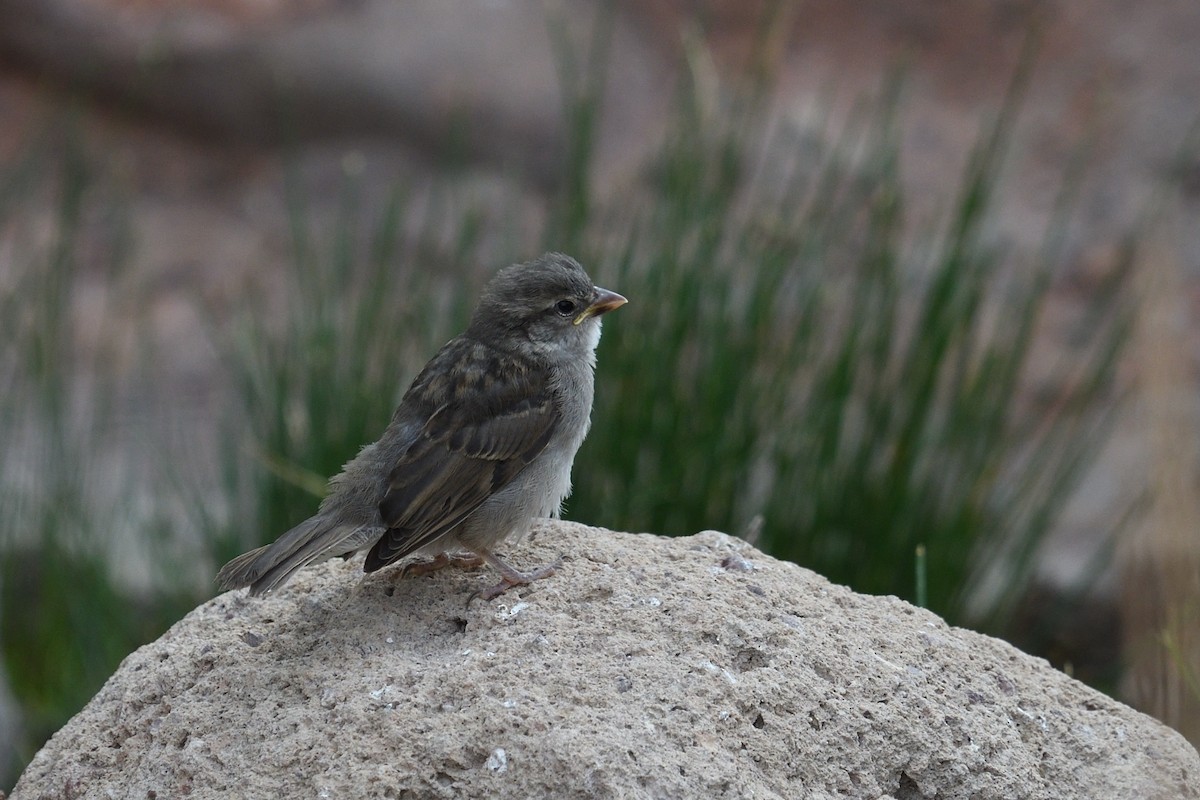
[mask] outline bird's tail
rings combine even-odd
[[[302,522],[282,535],[274,542],[238,556],[223,566],[216,576],[216,581],[224,591],[249,586],[251,596],[269,592],[283,584],[299,569],[312,563],[338,555],[337,546],[343,537],[341,527],[323,515],[318,514]]]

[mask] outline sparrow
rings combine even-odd
[[[554,573],[554,565],[523,574],[493,552],[498,543],[525,535],[535,519],[559,515],[571,488],[572,462],[588,431],[594,394],[594,371],[603,315],[628,302],[622,295],[597,287],[577,261],[561,253],[547,253],[532,261],[503,268],[486,285],[466,331],[443,346],[413,380],[379,441],[365,446],[331,481],[315,515],[292,528],[272,543],[233,558],[215,577],[224,590],[249,586],[250,595],[263,595],[281,586],[300,568],[337,556],[346,557],[369,548],[362,567],[367,574],[415,553],[428,559],[408,566],[401,575],[424,573],[451,564],[466,566],[490,565],[502,578],[498,584],[477,594],[487,599]]]

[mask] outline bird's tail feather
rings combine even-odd
[[[274,542],[241,555],[228,562],[217,574],[216,581],[224,591],[249,586],[251,595],[258,595],[271,591],[284,583],[298,570],[314,562],[340,554],[336,549],[341,540],[341,526],[319,514],[302,522],[285,533]]]

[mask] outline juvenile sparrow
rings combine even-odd
[[[407,391],[380,440],[363,448],[329,483],[329,492],[315,515],[283,534],[273,543],[240,555],[221,568],[216,580],[225,590],[249,585],[251,596],[271,592],[308,564],[370,548],[363,567],[369,573],[415,552],[434,557],[414,571],[423,572],[453,563],[488,564],[501,574],[501,583],[479,594],[488,599],[553,573],[553,565],[525,575],[491,551],[498,542],[527,533],[534,518],[558,516],[561,503],[571,490],[571,464],[588,430],[593,399],[594,354],[601,335],[601,316],[625,303],[627,298],[596,286],[575,259],[552,252],[530,262],[502,268],[486,286],[466,331],[443,346],[421,371]]]

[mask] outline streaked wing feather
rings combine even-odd
[[[445,404],[432,414],[420,437],[391,472],[388,490],[380,504],[381,517],[390,530],[372,547],[364,566],[368,573],[415,551],[441,537],[463,521],[489,497],[512,481],[547,445],[560,419],[543,376],[511,368],[507,385],[490,387],[491,406]]]

